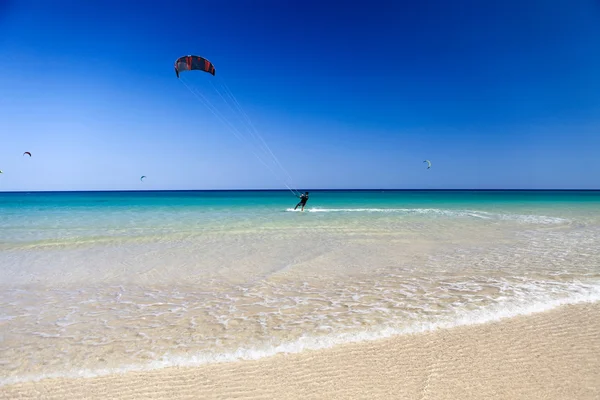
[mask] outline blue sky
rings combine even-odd
[[[172,66],[177,57],[189,54],[203,55],[214,63],[217,75],[231,90],[298,188],[600,188],[600,3],[596,1],[487,1],[358,2],[318,1],[157,1],[140,8],[134,1],[54,1],[2,0],[0,4],[0,165],[0,190],[230,189],[241,188],[285,188],[226,127],[176,79]],[[185,74],[187,82],[210,98],[219,100],[208,75],[196,70]],[[242,122],[228,119],[240,132],[249,135]],[[427,171],[423,159],[431,159],[433,168]],[[227,104],[214,102],[225,115]],[[21,156],[29,150],[34,157]]]

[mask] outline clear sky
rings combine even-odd
[[[282,1],[242,0],[147,2],[104,0],[0,0],[0,171],[0,190],[224,189],[249,188],[285,188],[225,126],[176,77],[172,66],[177,57],[193,53],[213,61],[219,82],[225,82],[299,189],[315,188],[600,188],[600,4],[597,0],[463,1]],[[209,96],[211,75],[196,71],[185,73],[190,82]],[[433,167],[427,171],[424,159],[432,160]],[[231,120],[244,133],[242,122]]]

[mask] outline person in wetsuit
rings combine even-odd
[[[303,211],[307,201],[308,201],[309,196],[309,192],[308,191],[303,194],[299,196],[296,196],[300,198],[300,202],[295,206],[294,210],[296,210],[298,206],[302,206],[301,209],[301,211]]]

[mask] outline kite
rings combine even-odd
[[[175,60],[174,67],[176,75],[179,81],[225,125],[229,129],[233,132],[237,139],[247,144],[259,161],[270,169],[266,162],[257,153],[267,152],[263,155],[270,158],[279,168],[280,175],[278,177],[276,171],[270,170],[295,196],[300,196],[299,192],[291,187],[292,179],[290,175],[281,164],[254,126],[236,98],[223,82],[219,83],[220,89],[212,81],[216,79],[221,81],[221,78],[214,78],[216,73],[214,65],[208,60],[203,57],[195,55],[185,55]],[[200,74],[191,74],[191,80],[195,79],[200,82],[209,81],[213,89],[226,104],[230,110],[237,114],[237,119],[242,123],[242,127],[238,128],[235,126],[235,122],[231,121],[222,114],[216,105],[211,103],[203,94],[204,90],[197,88],[193,89],[194,84],[186,82],[188,75],[180,76],[184,71],[200,71]],[[258,149],[252,149],[255,145]],[[203,74],[207,73],[213,77]],[[228,114],[228,110],[224,114]]]
[[[30,156],[31,158],[31,153],[27,151],[23,153],[23,156],[26,154]]]
[[[427,160],[423,161],[423,162],[428,164],[428,168],[426,169],[430,169],[431,167],[431,162],[428,160]]]
[[[198,70],[210,73],[214,76],[215,74],[215,68],[213,64],[205,58],[199,56],[191,55],[183,56],[177,59],[174,66],[177,77],[179,78],[180,72],[185,71]]]

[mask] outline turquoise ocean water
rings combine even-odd
[[[298,199],[285,191],[217,191],[213,192],[118,192],[0,193],[0,384],[59,376],[94,376],[108,373],[264,357],[272,354],[322,348],[341,343],[482,322],[545,310],[568,303],[600,299],[600,191],[313,191],[304,213],[292,211]]]

